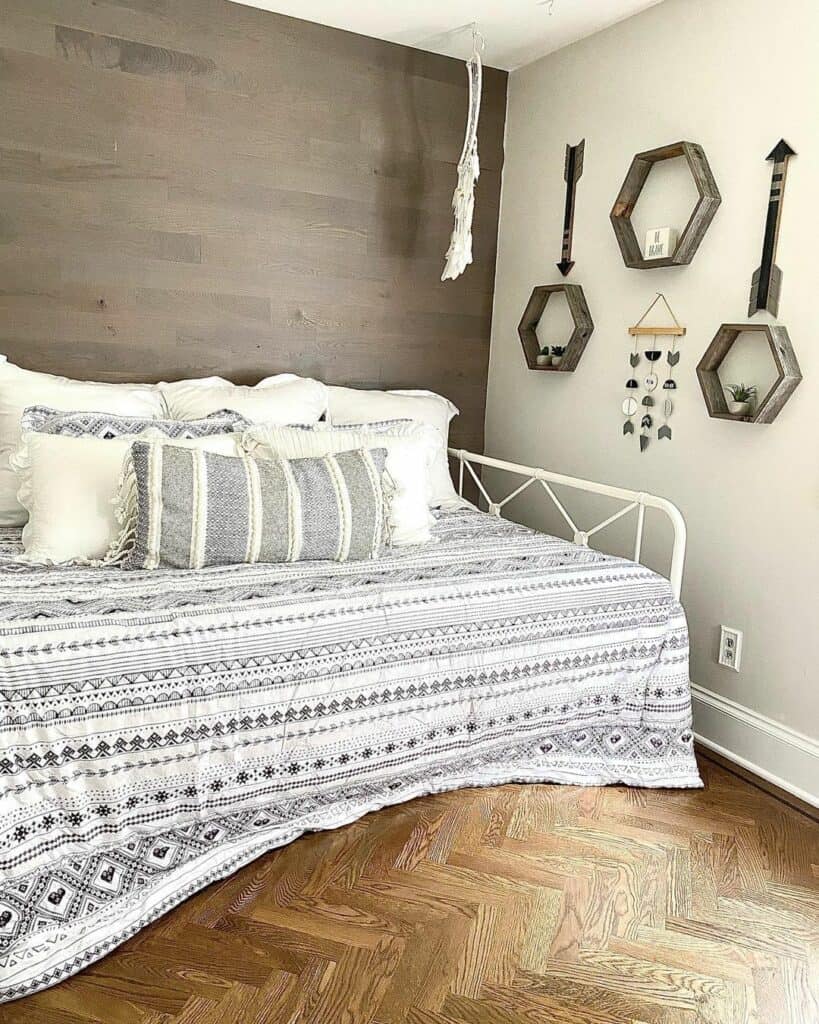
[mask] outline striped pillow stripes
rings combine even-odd
[[[385,493],[383,483],[386,449],[359,449],[319,458],[257,460],[247,454],[225,456],[154,441],[134,441],[119,503],[124,533],[108,558],[132,570],[168,567],[196,569],[212,565],[310,560],[356,560],[378,558],[387,542]]]

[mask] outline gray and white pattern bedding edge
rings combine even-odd
[[[701,786],[693,754],[686,621],[667,580],[638,565],[564,542],[471,510],[438,514],[433,544],[397,550],[376,561],[223,566],[193,571],[45,568],[12,562],[20,531],[0,531],[0,1000],[10,1000],[51,985],[79,971],[202,887],[309,830],[336,828],[378,808],[425,794],[462,787],[527,782],[689,787]]]

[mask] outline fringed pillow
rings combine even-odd
[[[123,478],[118,513],[124,530],[108,557],[128,569],[183,568],[196,569],[212,565],[309,560],[350,560],[378,558],[387,542],[390,477],[384,472],[386,452],[383,448],[348,451],[319,458],[257,460],[248,455],[226,456],[191,450],[167,443],[135,441]]]

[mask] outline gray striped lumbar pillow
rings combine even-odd
[[[158,567],[199,568],[209,565],[325,559],[340,561],[378,558],[386,542],[385,449],[360,449],[319,458],[257,460],[248,455],[224,456],[155,441],[136,441],[132,446],[120,493],[119,512],[124,531],[107,558],[131,569],[153,569]]]

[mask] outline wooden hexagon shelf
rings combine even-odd
[[[634,158],[612,209],[610,217],[625,264],[630,268],[647,269],[690,264],[721,202],[721,196],[702,148],[696,144],[684,141],[637,154]],[[685,157],[699,195],[693,211],[679,238],[674,252],[668,257],[656,259],[645,259],[631,222],[633,211],[654,163],[681,156]]]
[[[802,379],[800,368],[786,328],[782,326],[755,323],[742,324],[722,324],[697,366],[697,374],[710,417],[761,423],[769,423],[773,421]],[[719,368],[738,336],[745,332],[755,332],[764,334],[777,370],[777,379],[751,416],[739,416],[729,413],[722,382],[718,373]]]
[[[518,327],[518,331],[528,366],[533,370],[553,372],[570,372],[574,371],[593,332],[594,326],[582,287],[574,284],[560,283],[561,284],[538,286],[534,288]],[[574,326],[572,333],[566,345],[560,366],[539,366],[536,361],[541,347],[537,335],[537,327],[551,294],[564,292]]]

